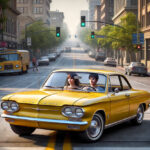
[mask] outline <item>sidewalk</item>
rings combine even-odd
[[[117,66],[117,69],[123,70],[124,72],[126,65],[125,67]],[[149,68],[147,75],[148,74],[149,77],[150,75],[150,70]]]

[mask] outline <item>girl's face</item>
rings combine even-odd
[[[71,85],[74,85],[75,82],[74,79],[69,77],[68,79],[68,83]]]

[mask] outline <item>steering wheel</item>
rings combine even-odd
[[[84,88],[84,90],[89,91],[95,91],[97,90],[93,87],[89,86],[89,87]]]

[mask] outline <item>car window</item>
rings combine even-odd
[[[109,90],[108,88],[109,92],[114,92],[114,89],[117,88],[121,91],[121,84],[119,78],[119,76],[117,75],[113,75],[109,77],[109,86],[108,84],[109,88],[108,86]]]
[[[45,88],[62,88],[66,86],[67,86],[67,77],[69,73],[70,72],[54,72],[56,73],[52,73],[49,78],[45,83],[43,86]],[[81,89],[85,87],[86,86],[90,86],[89,77],[90,73],[81,73],[75,72],[79,78],[80,86]],[[98,74],[99,78],[98,83],[97,81],[97,86],[101,87],[101,89],[104,89],[100,92],[105,92],[107,80],[107,77],[106,76],[102,74]]]
[[[55,73],[52,73],[46,82],[45,81],[44,87],[47,87],[54,88],[52,87],[57,88],[61,88],[59,87],[63,88],[65,86],[67,75],[67,73],[59,72]]]
[[[119,76],[121,77],[122,86],[123,88],[123,92],[125,90],[129,90],[130,88],[129,84],[128,83],[124,77],[123,76]]]

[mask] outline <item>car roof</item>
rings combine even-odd
[[[60,70],[55,70],[52,72],[84,72],[97,73],[109,75],[114,74],[121,74],[121,75],[123,74],[113,71],[105,70],[91,69],[58,69]]]

